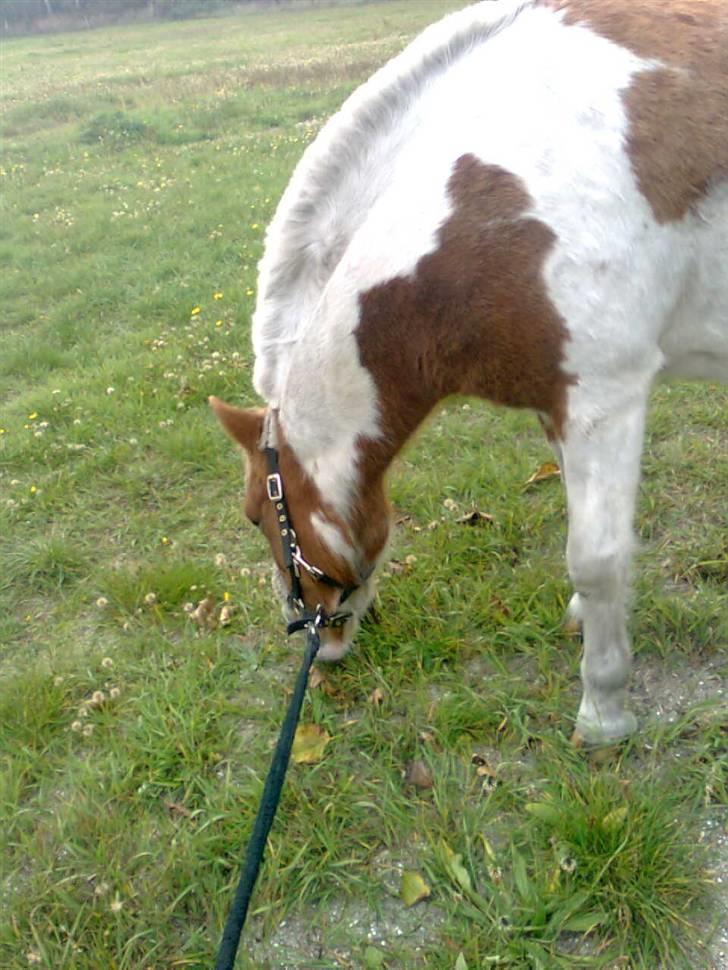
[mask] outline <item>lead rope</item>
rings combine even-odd
[[[216,960],[214,970],[233,970],[243,928],[252,894],[263,857],[267,840],[278,806],[306,688],[309,672],[320,646],[319,628],[325,617],[320,609],[315,616],[309,615],[306,622],[306,641],[304,657],[270,765],[253,828],[247,848],[242,871],[233,902],[225,925]]]

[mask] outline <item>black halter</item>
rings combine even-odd
[[[266,456],[268,471],[266,482],[267,495],[274,507],[276,515],[276,524],[281,542],[284,568],[288,571],[291,583],[288,601],[291,606],[300,616],[289,624],[286,631],[290,634],[304,628],[315,618],[318,627],[341,627],[351,617],[351,613],[342,611],[329,615],[320,604],[313,612],[307,610],[304,601],[300,576],[302,569],[316,582],[341,591],[340,603],[344,602],[358,587],[354,586],[345,586],[305,559],[298,545],[296,534],[290,521],[279,465],[277,449],[266,445],[263,449]]]

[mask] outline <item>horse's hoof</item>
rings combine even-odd
[[[629,711],[623,711],[615,718],[608,722],[604,721],[596,722],[578,718],[570,741],[575,747],[592,749],[613,746],[625,741],[637,731],[638,723],[634,714]]]

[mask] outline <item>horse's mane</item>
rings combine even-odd
[[[469,51],[506,27],[533,0],[483,0],[428,27],[418,38],[356,90],[325,126],[303,155],[267,231],[265,253],[261,261],[257,305],[253,323],[253,344],[256,356],[255,387],[270,403],[277,404],[290,350],[317,303],[323,289],[357,228],[361,225],[376,195],[376,181],[372,174],[396,144],[405,117],[426,85]],[[343,205],[342,194],[349,188],[353,189]]]

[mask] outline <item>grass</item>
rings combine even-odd
[[[0,800],[4,838],[0,854],[0,966],[86,969],[210,966],[298,657],[298,644],[286,642],[268,583],[267,553],[240,513],[240,464],[207,412],[208,394],[252,402],[249,321],[264,228],[302,150],[349,91],[418,29],[457,2],[396,0],[388,4],[110,29],[4,42],[2,105],[0,440]],[[332,735],[320,764],[292,767],[260,882],[243,967],[504,967],[713,967],[707,933],[722,918],[709,848],[698,843],[708,824],[725,824],[725,709],[716,693],[678,700],[675,719],[650,717],[651,703],[638,697],[645,731],[624,750],[600,760],[573,751],[567,741],[578,693],[578,645],[561,634],[560,621],[569,593],[563,565],[564,511],[559,482],[523,483],[550,454],[534,419],[474,402],[450,401],[392,472],[392,493],[399,521],[378,605],[380,621],[363,628],[356,653],[309,692],[303,716]],[[663,703],[671,670],[685,680],[726,675],[719,653],[728,641],[726,544],[728,395],[716,386],[665,385],[656,391],[647,444],[638,523],[641,545],[633,628],[638,665]],[[417,871],[432,892],[409,910],[398,897],[402,870]],[[193,611],[204,598],[235,608],[227,626],[195,622]],[[412,760],[423,760],[434,781],[430,789],[403,785],[403,769]],[[474,506],[493,515],[493,524],[470,528],[457,520]]]

